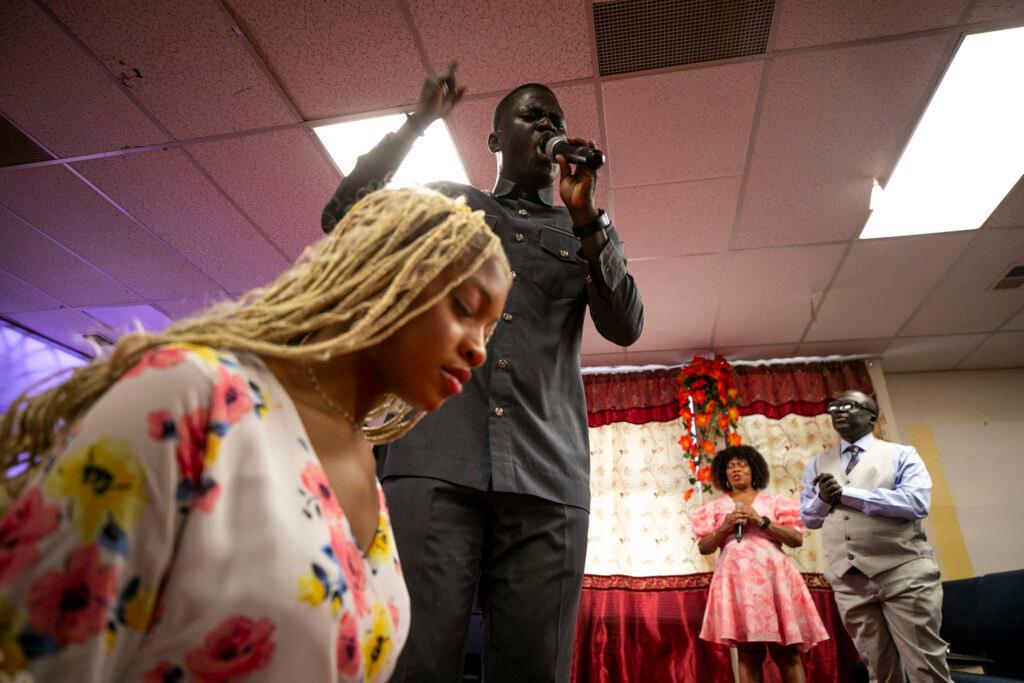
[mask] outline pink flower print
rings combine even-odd
[[[149,368],[165,368],[180,364],[184,361],[188,353],[188,349],[177,347],[161,347],[149,351],[144,354],[137,364],[124,373],[123,378],[131,377],[139,375]]]
[[[50,570],[39,577],[31,587],[26,599],[26,606],[31,624],[42,634],[55,636],[60,645],[85,643],[90,637],[103,633],[108,617],[108,609],[115,595],[117,577],[115,568],[101,566],[98,547],[94,544],[78,547],[71,553],[65,564],[66,571]]]
[[[183,680],[184,674],[180,667],[175,666],[168,662],[160,662],[159,664],[144,675],[143,683],[169,683]]]
[[[330,530],[331,544],[337,560],[341,567],[346,583],[352,594],[355,605],[357,615],[362,616],[369,612],[369,604],[365,593],[366,587],[366,572],[361,553],[353,541],[348,538],[344,530],[338,525],[331,525]]]
[[[176,433],[174,419],[169,411],[165,410],[151,412],[147,415],[148,431],[151,438],[158,441],[174,437]]]
[[[236,616],[227,619],[205,637],[203,645],[188,652],[186,656],[186,668],[200,683],[223,683],[240,680],[247,675],[264,667],[271,659],[276,646],[271,637],[276,627],[270,619],[262,618],[255,620],[241,616]]]
[[[397,630],[399,624],[400,618],[400,614],[397,606],[393,602],[389,601],[387,607],[390,613],[392,621],[393,627]]]
[[[177,428],[179,442],[175,452],[181,476],[185,483],[188,497],[196,509],[209,512],[219,497],[220,489],[218,484],[204,475],[207,466],[216,460],[216,451],[219,445],[219,437],[210,434],[208,430],[210,426],[209,411],[203,408],[198,408],[180,419]]]
[[[7,511],[0,522],[0,585],[10,582],[25,569],[33,565],[40,558],[36,545],[38,541],[56,530],[59,523],[60,511],[58,506],[45,504],[40,489],[34,486],[23,494]]]
[[[338,672],[346,676],[353,677],[357,676],[361,668],[361,653],[355,617],[350,612],[345,612],[340,620],[339,629],[336,645],[336,655]]]
[[[318,501],[322,516],[328,520],[338,520],[343,519],[344,515],[331,487],[324,471],[318,464],[310,462],[304,468],[301,478],[304,488]]]
[[[247,381],[242,377],[227,370],[222,365],[217,368],[218,380],[213,389],[210,418],[212,422],[228,425],[236,423],[252,410],[253,404]]]

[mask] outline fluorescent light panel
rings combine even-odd
[[[400,187],[444,180],[468,184],[468,177],[458,155],[452,138],[443,120],[439,119],[429,126],[422,137],[418,139],[390,182],[388,187]],[[314,128],[315,132],[343,174],[348,175],[353,169],[359,156],[369,151],[389,132],[397,131],[405,121],[405,114],[395,114],[343,122]]]
[[[978,229],[1024,173],[1024,27],[969,35],[965,37],[884,190],[872,192],[871,214],[861,235],[861,239]]]

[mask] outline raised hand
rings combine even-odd
[[[452,61],[444,71],[427,77],[422,87],[419,101],[412,117],[417,127],[422,131],[437,119],[448,115],[465,94],[467,88],[457,84],[455,73],[458,65]]]

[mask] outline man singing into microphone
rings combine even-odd
[[[858,391],[846,391],[828,405],[832,423],[841,438],[839,446],[817,456],[805,468],[800,514],[807,528],[821,528],[827,563],[825,574],[831,584],[842,619],[860,654],[867,660],[872,680],[881,683],[904,683],[904,670],[912,683],[950,681],[945,643],[939,635],[942,603],[940,572],[921,526],[930,509],[931,480],[924,463],[914,447],[875,439],[872,432],[880,411],[874,399]]]
[[[579,360],[583,317],[588,308],[598,332],[619,346],[629,346],[640,336],[644,310],[617,235],[607,215],[595,205],[596,172],[581,164],[573,167],[562,157],[554,164],[540,149],[553,136],[565,135],[565,116],[553,92],[539,83],[516,87],[497,104],[486,145],[497,156],[498,176],[491,192],[443,181],[430,186],[450,196],[465,196],[470,208],[483,210],[511,261],[513,284],[504,312],[487,347],[488,359],[439,413],[428,415],[409,435],[388,447],[383,474],[396,540],[412,602],[412,629],[392,681],[453,683],[461,678],[464,643],[476,591],[485,615],[484,677],[488,682],[569,680],[578,601],[586,553],[589,495],[589,452],[586,414]],[[366,188],[379,185],[394,172],[425,127],[450,111],[463,94],[452,68],[426,79],[417,108],[400,130],[385,137],[341,184],[323,214],[323,228],[329,231]],[[555,179],[565,208],[554,205]],[[568,138],[569,144],[594,147],[579,138]],[[470,308],[481,304],[471,300],[457,304]]]

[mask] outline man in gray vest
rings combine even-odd
[[[881,441],[871,434],[879,413],[876,401],[859,391],[846,391],[828,405],[833,425],[841,437],[839,446],[817,456],[805,468],[800,514],[807,528],[821,528],[827,559],[825,575],[831,584],[842,619],[860,654],[867,660],[873,682],[904,683],[904,670],[913,683],[951,680],[945,657],[947,644],[939,636],[942,600],[940,573],[921,526],[929,511],[932,482],[922,459],[913,447]]]

